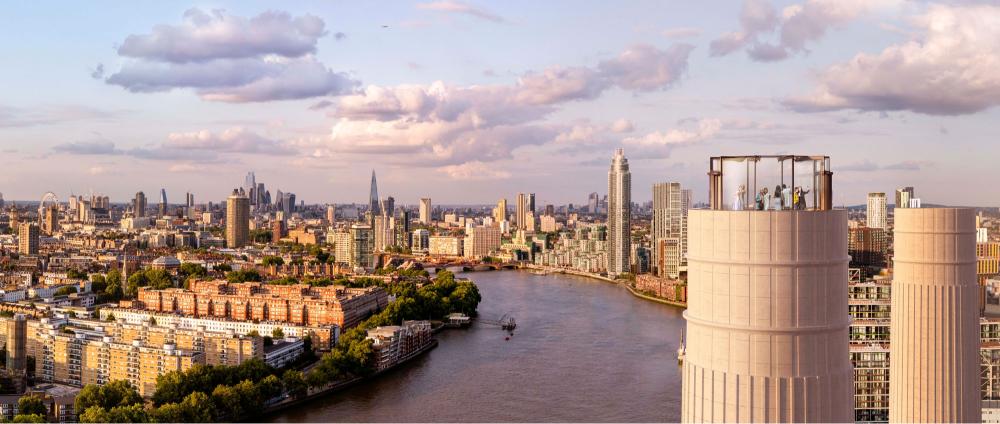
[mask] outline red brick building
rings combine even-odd
[[[156,290],[145,287],[139,289],[138,301],[132,303],[132,307],[161,312],[168,312],[197,317],[217,317],[237,320],[286,322],[302,325],[324,325],[335,324],[343,328],[353,327],[375,312],[385,307],[388,302],[387,292],[379,287],[353,289],[340,286],[312,287],[303,284],[291,285],[272,285],[261,283],[244,283],[232,284],[221,280],[211,281],[192,281],[189,289],[175,288]]]

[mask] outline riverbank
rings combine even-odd
[[[430,343],[419,350],[403,358],[395,364],[385,369],[366,377],[357,377],[347,380],[335,383],[301,397],[295,398],[289,398],[267,407],[263,411],[260,416],[250,417],[250,420],[242,420],[245,422],[259,422],[259,418],[266,417],[286,410],[292,407],[307,403],[315,400],[341,391],[363,382],[378,378],[380,376],[393,371],[422,355],[437,347],[439,343],[437,339],[433,339]]]
[[[595,274],[563,268],[548,267],[530,264],[526,264],[523,269],[542,271],[548,273],[556,273],[580,276],[595,279],[624,287],[629,293],[636,297],[647,300],[677,307],[686,308],[686,303],[673,301],[660,297],[648,295],[637,291],[628,284],[618,280]]]

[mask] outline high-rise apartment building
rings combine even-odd
[[[503,221],[507,221],[507,200],[504,198],[498,201],[497,205],[493,211],[493,218],[498,224]]]
[[[898,209],[911,207],[911,200],[915,198],[914,191],[914,187],[906,187],[900,188],[895,191],[895,202],[894,206]]]
[[[18,252],[23,255],[34,255],[39,253],[39,246],[40,230],[37,224],[29,222],[23,222],[19,224],[18,245]]]
[[[336,221],[336,205],[327,205],[326,214],[326,220],[328,225],[333,225]]]
[[[381,214],[374,218],[374,252],[384,252],[390,247],[395,245],[394,234],[394,217]]]
[[[417,229],[412,232],[411,237],[411,248],[413,252],[427,252],[429,248],[429,240],[430,234],[428,230],[424,229]]]
[[[432,223],[432,203],[431,198],[421,198],[419,208],[419,219],[421,224],[428,225]]]
[[[373,230],[372,226],[355,224],[350,227],[350,245],[349,266],[356,267],[375,268],[375,257],[373,254],[374,243]]]
[[[892,290],[890,343],[892,348],[890,361],[889,422],[977,422],[981,420],[980,365],[979,287],[976,280],[975,221],[973,210],[960,208],[916,209],[905,208],[896,211],[894,234],[894,268]]]
[[[517,229],[526,229],[526,218],[528,203],[527,205],[528,200],[525,193],[518,193],[516,197],[515,212],[515,224]]]
[[[141,191],[137,192],[133,201],[133,215],[138,218],[145,217],[146,215],[147,204],[147,200],[145,194]]]
[[[651,231],[651,236],[653,244],[653,261],[657,269],[658,275],[674,279],[678,278],[683,255],[682,248],[687,243],[681,241],[687,238],[685,221],[686,211],[684,207],[684,191],[679,183],[672,182],[668,183],[658,183],[653,185],[653,215]],[[667,243],[668,238],[675,241],[668,243],[673,247],[668,249],[658,247],[663,243]],[[668,256],[662,256],[659,252],[669,252]]]
[[[711,209],[691,210],[688,267],[687,342],[682,374],[682,422],[853,422],[853,374],[848,348],[848,303],[847,210],[830,210],[832,174],[827,157],[795,156],[790,158],[798,166],[816,173],[810,179],[821,200],[809,209],[761,210],[728,210],[722,194],[739,193],[737,187],[724,185],[747,181],[770,187],[791,181],[757,179],[757,169],[763,175],[777,175],[789,156],[756,156],[748,157],[716,157],[711,160],[709,195]],[[744,193],[757,193],[759,187],[749,186]]]
[[[887,213],[886,194],[878,192],[880,193],[869,193],[867,198],[866,221],[867,227],[871,228],[888,229],[887,220]]]
[[[476,226],[469,229],[468,234],[464,242],[464,256],[472,258],[480,258],[488,256],[497,251],[501,245],[501,232],[498,226]]]
[[[242,189],[234,189],[232,193],[227,199],[226,222],[226,245],[230,248],[239,248],[247,245],[249,238],[250,205],[249,200]]]
[[[631,231],[631,176],[627,160],[624,155],[624,150],[619,148],[613,157],[608,175],[608,238],[607,271],[609,275],[613,277],[630,271]]]
[[[6,368],[13,374],[19,376],[24,376],[26,371],[27,347],[27,325],[26,316],[22,314],[17,314],[6,320]]]
[[[158,216],[162,218],[167,215],[168,203],[165,188],[161,188],[160,195],[160,200],[158,212]]]

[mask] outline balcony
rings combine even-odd
[[[709,183],[709,208],[715,210],[832,210],[832,174],[829,156],[824,156],[773,155],[775,156],[724,156],[710,158]]]

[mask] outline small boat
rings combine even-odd
[[[682,330],[680,341],[680,344],[677,350],[677,354],[678,362],[679,364],[683,363],[686,351],[686,348],[684,340],[684,330]]]

